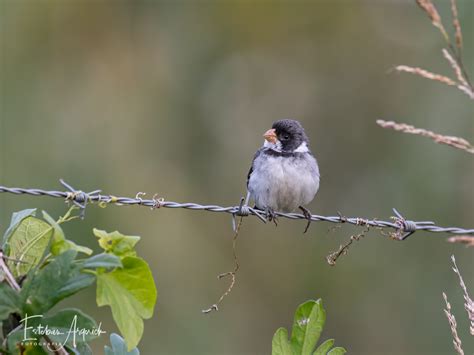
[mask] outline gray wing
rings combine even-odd
[[[256,159],[259,157],[263,150],[263,148],[260,148],[255,154],[250,168],[247,177],[247,189],[249,183],[250,177],[254,169],[254,164]]]

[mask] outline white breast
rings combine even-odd
[[[269,207],[276,211],[289,212],[296,210],[299,206],[308,204],[312,201],[319,188],[319,171],[317,163],[314,157],[309,154],[298,155],[294,157],[274,156],[262,154],[258,157],[254,163],[254,170],[251,175],[249,181],[249,191],[255,202],[256,206],[262,209]]]

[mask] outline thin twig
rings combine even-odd
[[[231,281],[227,289],[220,297],[218,301],[209,308],[201,311],[202,313],[207,314],[213,311],[218,311],[218,306],[226,296],[230,294],[235,284],[236,280],[236,274],[240,267],[236,251],[236,244],[240,229],[243,221],[243,217],[241,216],[237,225],[234,233],[232,247],[234,263],[234,267],[233,271],[228,272],[218,275],[218,279],[222,279],[222,278],[230,276],[231,277]]]
[[[338,259],[340,257],[344,255],[347,255],[349,247],[355,242],[360,240],[362,238],[370,231],[370,227],[367,223],[367,221],[361,219],[360,224],[360,225],[364,225],[367,227],[360,233],[355,235],[351,235],[348,241],[344,244],[340,245],[338,250],[334,252],[333,252],[326,256],[326,259],[329,265],[334,266],[335,266]]]
[[[388,128],[406,133],[424,136],[432,139],[437,143],[451,146],[455,148],[463,150],[472,154],[474,154],[474,147],[466,140],[462,138],[451,136],[447,136],[436,133],[425,129],[419,128],[403,123],[399,123],[392,121],[377,120],[376,123],[380,126],[384,128]]]
[[[19,291],[20,287],[10,270],[6,264],[4,260],[4,255],[2,250],[0,250],[0,269],[3,273],[7,282],[13,290]]]

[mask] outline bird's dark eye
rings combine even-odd
[[[288,134],[284,134],[282,137],[283,140],[288,140],[290,138]]]

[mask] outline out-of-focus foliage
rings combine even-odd
[[[127,347],[123,339],[118,334],[112,333],[110,336],[111,347],[107,346],[104,347],[105,355],[138,355],[140,354],[139,349],[135,348],[129,351],[128,352]]]
[[[299,306],[296,311],[293,323],[293,327],[290,340],[288,340],[288,332],[286,328],[279,328],[273,336],[272,345],[272,355],[342,355],[346,353],[346,349],[339,347],[332,348],[334,343],[334,339],[329,339],[325,341],[315,349],[314,349],[319,339],[326,320],[326,313],[322,305],[321,299],[316,301],[311,300],[304,303]]]
[[[474,207],[474,165],[471,155],[416,137],[385,130],[374,124],[377,119],[395,120],[474,141],[473,103],[457,90],[416,77],[395,73],[390,69],[399,64],[418,66],[443,74],[451,74],[451,68],[440,59],[443,41],[424,14],[412,0],[256,1],[108,1],[0,0],[0,183],[7,186],[59,188],[59,177],[87,192],[97,188],[118,196],[135,196],[139,191],[174,201],[235,205],[245,193],[245,179],[253,155],[263,141],[262,135],[276,118],[294,118],[302,121],[321,169],[321,188],[309,209],[316,214],[389,218],[393,206],[410,219],[435,221],[440,225],[473,226]],[[443,236],[418,233],[404,242],[390,241],[373,229],[331,268],[324,258],[357,231],[345,225],[339,228],[316,222],[303,238],[304,221],[282,220],[277,227],[248,218],[244,220],[237,246],[240,268],[235,289],[209,318],[199,312],[226,288],[214,276],[233,267],[230,216],[182,209],[148,209],[141,207],[100,207],[89,205],[84,222],[73,221],[63,227],[66,235],[73,230],[76,243],[98,251],[96,239],[90,232],[93,227],[143,236],[136,249],[160,281],[160,296],[154,317],[147,321],[140,347],[142,354],[270,354],[270,340],[278,326],[289,328],[288,317],[299,303],[318,294],[331,317],[324,330],[356,354],[379,354],[381,349],[391,349],[393,354],[450,354],[451,338],[442,310],[441,291],[459,290],[449,271],[449,256],[454,253],[468,283],[474,276],[472,250],[446,243]],[[0,225],[8,226],[11,212],[33,206],[60,216],[66,207],[57,199],[1,194],[0,199]],[[94,290],[86,290],[62,302],[94,316],[108,333],[119,331],[107,307],[96,307]],[[474,77],[474,2],[458,0],[465,45],[463,56],[468,70]],[[442,16],[449,18],[449,1],[436,1]],[[108,339],[104,336],[94,341],[94,352],[101,353]],[[465,320],[459,319],[458,329],[468,330]],[[464,309],[460,298],[453,308]]]
[[[94,229],[94,233],[99,239],[99,245],[108,253],[120,257],[122,266],[110,272],[97,271],[97,302],[98,306],[110,305],[116,323],[127,342],[129,351],[136,347],[143,334],[143,319],[148,319],[152,317],[157,295],[155,283],[150,269],[146,261],[136,256],[134,248],[140,238],[136,236],[126,236],[116,231],[111,233],[100,230]]]
[[[135,348],[143,334],[143,318],[150,318],[153,314],[157,293],[153,277],[148,265],[144,260],[137,256],[134,247],[140,238],[136,236],[126,236],[116,231],[111,233],[94,229],[94,233],[99,237],[99,244],[106,252],[83,259],[78,258],[78,249],[83,249],[90,255],[88,248],[80,247],[66,238],[60,224],[74,220],[74,207],[56,222],[43,210],[44,221],[35,217],[35,208],[13,213],[10,225],[5,233],[1,250],[7,250],[8,265],[2,261],[0,273],[2,277],[0,284],[0,321],[2,325],[1,342],[5,347],[2,351],[14,354],[26,352],[44,354],[47,348],[51,350],[64,347],[80,354],[90,352],[88,343],[102,334],[101,324],[77,308],[54,310],[54,306],[61,301],[87,288],[97,281],[96,301],[98,306],[110,305],[113,317],[125,339],[128,351],[136,352]],[[116,335],[111,339],[114,351],[123,340]],[[64,247],[60,253],[55,245],[59,243]],[[53,238],[53,232],[60,236]]]

